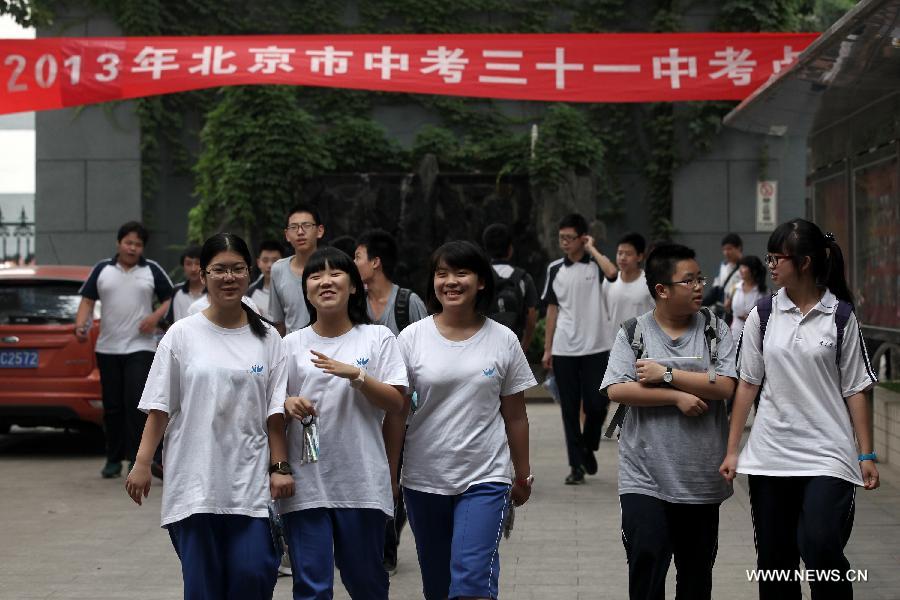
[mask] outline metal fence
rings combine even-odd
[[[5,220],[4,216],[0,210],[0,263],[29,264],[34,261],[35,247],[35,223],[27,220],[25,208],[23,206],[18,220]]]

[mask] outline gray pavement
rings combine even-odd
[[[103,480],[98,476],[102,461],[95,440],[63,433],[16,430],[9,436],[0,436],[0,599],[174,600],[181,597],[180,565],[165,532],[159,528],[159,481],[143,507],[134,506],[124,492],[123,479]],[[627,597],[626,563],[620,537],[615,475],[616,443],[604,440],[599,453],[600,473],[583,486],[562,486],[567,469],[558,408],[554,405],[530,403],[529,408],[535,488],[531,501],[517,512],[515,531],[501,546],[501,598],[520,600],[621,599]],[[854,568],[867,570],[868,582],[855,585],[855,599],[900,600],[900,470],[881,465],[882,489],[858,494],[855,526],[847,553]],[[733,497],[722,506],[718,557],[714,573],[714,598],[732,600],[756,598],[756,585],[748,583],[745,571],[755,564],[746,482],[739,480]],[[401,545],[399,571],[392,580],[391,598],[421,598],[420,583],[412,536],[406,529]],[[280,578],[274,598],[282,600],[291,598],[289,579]],[[674,566],[670,572],[668,597],[674,597]],[[334,598],[349,597],[337,582]]]

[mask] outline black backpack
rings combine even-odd
[[[714,382],[716,378],[715,368],[718,361],[718,323],[720,319],[707,307],[702,307],[699,314],[704,318],[704,335],[710,359],[707,371],[710,382]],[[625,333],[635,357],[635,362],[644,356],[645,347],[643,339],[643,333],[637,318],[632,318],[622,323],[621,327]],[[604,435],[608,438],[612,437],[616,429],[621,427],[629,408],[626,404],[619,404]]]
[[[401,331],[407,327],[410,323],[410,310],[409,310],[411,290],[406,288],[400,288],[396,297],[394,307],[394,314],[396,323],[399,331]]]
[[[521,284],[526,274],[524,270],[513,266],[513,273],[507,278],[501,277],[494,270],[495,296],[488,315],[492,319],[504,325],[520,336],[524,327],[525,315],[525,299]]]

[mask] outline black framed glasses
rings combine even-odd
[[[286,227],[286,231],[289,231],[293,233],[297,233],[301,228],[304,232],[308,232],[312,230],[317,226],[316,223],[310,222],[304,222],[302,223],[294,223],[290,224]]]
[[[697,277],[678,281],[669,282],[668,286],[669,285],[674,285],[678,284],[687,287],[694,288],[698,287],[702,288],[706,286],[708,281],[706,277],[701,276]]]
[[[764,260],[766,264],[769,268],[776,268],[781,261],[787,259],[793,258],[793,255],[777,254],[772,254],[770,253],[765,255]]]

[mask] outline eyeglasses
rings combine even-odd
[[[670,282],[669,285],[673,285],[677,284],[682,285],[686,287],[694,288],[698,287],[702,288],[706,286],[708,281],[706,277],[697,277],[683,280]]]
[[[215,266],[207,270],[206,274],[210,277],[217,280],[225,279],[229,274],[236,279],[240,279],[249,276],[249,269],[247,265],[236,265],[229,268],[222,266]]]
[[[286,227],[286,231],[289,231],[293,233],[297,233],[301,229],[305,232],[309,232],[317,226],[317,224],[312,222],[305,222],[297,224],[297,223],[290,224]]]
[[[577,235],[567,234],[560,234],[558,238],[560,242],[572,242],[576,240],[581,236]]]
[[[793,255],[775,254],[765,254],[764,260],[767,266],[771,268],[776,268],[781,261],[787,259],[793,258]]]

